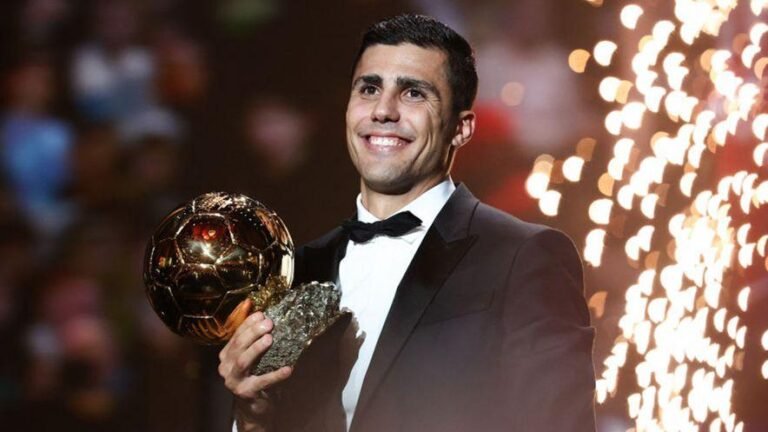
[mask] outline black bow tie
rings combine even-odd
[[[401,212],[384,220],[371,223],[361,222],[357,220],[349,219],[342,223],[343,230],[348,234],[350,239],[356,243],[362,243],[368,241],[377,235],[385,235],[391,237],[399,237],[409,232],[415,228],[421,225],[421,220],[410,212]]]

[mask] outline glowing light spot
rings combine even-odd
[[[620,138],[616,143],[613,150],[615,158],[623,164],[625,164],[629,162],[631,151],[634,145],[634,141],[629,138]]]
[[[739,264],[742,268],[746,268],[752,265],[753,261],[753,255],[755,247],[755,244],[747,244],[742,247],[739,251],[738,256],[738,260]]]
[[[625,244],[625,252],[627,256],[631,259],[635,261],[639,261],[640,250],[639,243],[637,237],[633,237],[629,238]]]
[[[595,383],[596,387],[596,400],[598,404],[602,404],[606,401],[608,393],[606,380],[602,379],[598,379]]]
[[[746,326],[742,326],[737,330],[735,339],[736,341],[737,346],[741,349],[743,349],[745,345],[747,328]]]
[[[768,116],[763,77],[768,59],[759,47],[764,47],[768,25],[758,18],[750,24],[740,12],[736,29],[727,29],[730,45],[719,32],[737,6],[737,0],[675,0],[671,20],[648,23],[653,31],[620,40],[637,42],[636,52],[619,52],[616,42],[600,41],[591,53],[574,51],[569,57],[570,68],[582,72],[591,54],[602,67],[612,65],[613,76],[598,76],[598,96],[611,104],[604,117],[605,131],[618,137],[612,153],[595,177],[600,196],[587,198],[589,227],[584,249],[585,262],[597,267],[612,244],[606,245],[607,232],[622,244],[630,266],[638,273],[636,281],[624,290],[625,310],[617,322],[620,333],[597,381],[596,396],[600,404],[616,394],[622,366],[635,374],[634,389],[627,399],[633,430],[743,430],[732,406],[734,371],[742,369],[747,329],[738,315],[748,309],[750,286],[735,290],[733,273],[752,265],[756,255],[768,271],[768,235],[744,221],[756,221],[749,214],[768,202],[768,182],[761,167],[768,165]],[[593,154],[586,157],[579,153],[553,166],[554,161],[531,172],[541,174],[534,188],[543,207],[550,181],[586,179],[585,163]],[[722,146],[742,145],[730,152],[749,151],[758,172],[743,171],[724,176],[711,168],[721,156]],[[630,30],[637,28],[644,9],[632,3],[621,8],[621,25]],[[605,290],[589,300],[593,316],[602,316],[607,308]],[[751,7],[762,12],[768,0],[751,0]],[[644,216],[648,224],[637,229],[638,216]],[[627,360],[628,348],[640,354]],[[768,351],[768,331],[761,342]],[[768,361],[761,372],[768,380]],[[631,211],[637,196],[639,211]],[[751,24],[748,34],[738,31]],[[656,228],[669,228],[656,235]]]
[[[657,114],[661,106],[661,102],[666,94],[666,90],[662,87],[652,86],[646,93],[644,98],[644,102],[648,109],[650,111]]]
[[[656,205],[659,199],[658,195],[654,194],[650,194],[646,196],[641,200],[641,211],[647,218],[652,219],[654,218],[655,214]]]
[[[609,173],[605,173],[601,175],[598,181],[598,191],[605,196],[612,196],[614,183],[615,183],[614,179],[610,177]]]
[[[758,139],[763,140],[765,139],[766,132],[766,128],[768,128],[768,114],[761,114],[756,116],[752,124],[752,130],[754,134]]]
[[[650,91],[653,86],[654,82],[658,76],[658,74],[652,71],[648,70],[641,70],[637,72],[637,77],[635,83],[637,90],[642,94],[646,95]]]
[[[756,63],[755,61],[754,69],[755,75],[758,79],[762,79],[765,68],[768,64],[768,57],[761,57]]]
[[[615,180],[621,180],[623,176],[623,172],[624,170],[625,164],[618,160],[614,158],[609,161],[607,173]]]
[[[715,329],[719,332],[723,332],[725,327],[726,309],[721,307],[715,314],[713,318],[713,322]]]
[[[621,81],[617,78],[608,76],[604,78],[601,82],[598,89],[600,95],[605,101],[610,102],[615,101]]]
[[[634,393],[627,398],[628,404],[628,413],[631,419],[637,418],[639,414],[640,410],[640,405],[642,401],[642,396],[638,393]],[[764,375],[768,380],[768,372],[764,373]],[[764,370],[768,371],[768,368],[764,367]]]
[[[629,185],[623,185],[619,190],[617,196],[617,201],[621,207],[627,210],[631,210],[634,196],[634,193]]]
[[[593,54],[596,62],[602,66],[606,66],[610,65],[613,56],[618,46],[612,41],[605,40],[597,43],[593,50]]]
[[[712,57],[715,52],[715,50],[711,48],[707,49],[700,55],[699,60],[701,66],[704,71],[709,72],[711,69],[711,61]]]
[[[585,137],[580,139],[576,146],[576,155],[580,157],[586,161],[591,161],[592,157],[596,143],[595,138]]]
[[[682,287],[682,283],[683,273],[682,269],[678,266],[674,265],[670,265],[661,270],[660,276],[660,280],[662,287],[669,291],[680,291]]]
[[[619,85],[616,91],[616,95],[615,100],[620,103],[623,104],[627,103],[628,97],[629,97],[629,93],[633,86],[631,82],[624,80],[622,80]]]
[[[595,267],[599,267],[601,263],[601,259],[604,246],[604,241],[606,233],[604,229],[594,229],[587,235],[584,256],[585,261]]]
[[[668,20],[662,20],[657,22],[654,26],[652,30],[652,34],[655,39],[661,41],[665,46],[675,27],[674,23]]]
[[[563,174],[566,179],[572,182],[577,182],[581,179],[581,175],[582,171],[585,161],[581,157],[575,156],[571,156],[564,161],[562,168]]]
[[[756,249],[757,249],[759,255],[763,257],[766,255],[766,245],[768,242],[768,235],[764,235],[758,240]]]
[[[754,161],[757,166],[765,166],[766,160],[766,155],[768,151],[768,142],[763,142],[756,146],[753,152],[753,157]]]
[[[637,24],[638,20],[643,13],[643,9],[639,6],[632,4],[625,6],[622,10],[620,14],[620,18],[621,22],[626,28],[631,29],[635,29]]]
[[[737,299],[738,304],[740,309],[744,312],[746,312],[748,307],[748,301],[751,290],[750,287],[744,287],[739,293]]]
[[[636,349],[639,354],[643,354],[647,351],[650,340],[651,324],[649,321],[642,321],[636,325],[634,336],[636,345]]]
[[[760,22],[756,24],[750,29],[749,36],[750,41],[754,45],[760,45],[761,39],[764,34],[768,31],[768,24]]]
[[[680,190],[685,196],[690,198],[692,194],[693,183],[696,177],[696,172],[688,172],[683,175],[680,180]]]
[[[613,205],[613,201],[609,199],[598,199],[591,204],[589,208],[589,216],[591,220],[597,224],[604,225],[608,224],[610,220],[611,209]]]
[[[668,300],[665,298],[658,298],[651,301],[648,306],[648,314],[651,321],[658,324],[664,320],[666,311],[667,304]]]
[[[525,92],[525,88],[521,83],[517,82],[509,82],[503,86],[500,96],[503,103],[508,106],[516,106],[522,103],[524,96]]]
[[[742,64],[746,67],[750,68],[751,67],[755,57],[760,51],[760,47],[757,45],[748,45],[742,52],[741,56]]]
[[[735,316],[728,321],[726,328],[728,336],[732,338],[733,339],[735,339],[739,321],[739,317]]]
[[[643,115],[646,111],[646,106],[639,102],[633,102],[626,104],[622,110],[622,118],[624,125],[631,129],[639,129],[642,124]]]
[[[569,66],[575,73],[582,73],[585,71],[587,62],[591,56],[589,52],[583,49],[576,49],[569,54],[568,61]]]
[[[559,206],[561,198],[561,193],[557,191],[553,190],[548,190],[543,193],[539,201],[539,207],[543,214],[550,216],[556,216],[558,213]]]
[[[621,127],[623,122],[622,115],[622,111],[612,111],[605,117],[605,127],[608,132],[614,135],[619,135],[621,131]]]
[[[543,173],[535,173],[530,174],[526,181],[525,186],[527,192],[531,197],[536,198],[541,198],[546,191],[550,180],[549,176]]]
[[[588,306],[591,311],[593,311],[592,315],[596,318],[600,319],[603,315],[605,310],[605,305],[607,297],[607,291],[601,291],[593,294],[590,298],[588,302]]]
[[[711,56],[710,66],[711,64],[711,70],[716,72],[720,72],[724,71],[727,67],[727,62],[731,57],[731,52],[724,50],[716,50]]]

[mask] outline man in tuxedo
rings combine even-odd
[[[341,305],[353,311],[357,325],[333,329],[313,344],[293,370],[287,367],[259,377],[249,374],[250,367],[271,344],[271,321],[258,312],[248,318],[221,352],[219,371],[235,398],[235,418],[238,431],[559,431],[594,431],[594,376],[591,355],[594,336],[583,294],[581,261],[570,239],[556,230],[524,222],[479,202],[464,185],[455,185],[448,174],[456,151],[470,140],[475,129],[475,115],[471,110],[478,83],[471,47],[459,34],[431,18],[406,14],[375,24],[364,36],[355,66],[346,116],[348,151],[361,179],[356,218],[297,251],[296,283],[314,280],[337,281],[342,291]]]

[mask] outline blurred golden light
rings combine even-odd
[[[607,131],[614,135],[619,135],[623,121],[622,115],[622,111],[612,111],[606,116],[605,121],[605,126]]]
[[[589,52],[583,49],[576,49],[570,53],[568,60],[569,67],[576,73],[582,73],[585,71],[587,62],[591,56]]]
[[[613,205],[613,200],[604,198],[596,200],[590,205],[589,210],[589,216],[591,220],[595,223],[599,225],[607,225],[610,219],[611,209]]]
[[[749,68],[751,67],[755,57],[760,51],[760,47],[756,45],[749,45],[742,51],[741,58],[742,62],[745,66]]]
[[[557,215],[560,202],[561,198],[561,193],[557,191],[553,190],[546,190],[542,195],[539,202],[539,207],[543,214],[550,216],[555,216]]]
[[[593,50],[593,54],[596,62],[602,66],[606,66],[610,65],[613,56],[617,48],[617,44],[611,41],[605,40],[597,43]]]
[[[503,86],[501,92],[500,97],[503,103],[508,106],[516,106],[522,103],[524,97],[525,89],[521,83],[517,82],[509,82]]]
[[[637,24],[638,20],[643,13],[643,9],[637,5],[631,4],[625,6],[622,10],[620,16],[621,21],[624,26],[630,29],[635,29]]]
[[[768,65],[768,57],[762,57],[755,62],[754,69],[755,75],[758,79],[762,79],[763,75],[766,65]]]
[[[759,114],[753,121],[752,126],[752,130],[755,136],[760,140],[765,140],[766,128],[768,128],[768,114]]]
[[[753,158],[756,165],[760,166],[764,166],[766,158],[766,154],[768,151],[768,142],[763,142],[756,146],[753,152]]]
[[[594,138],[586,137],[581,139],[580,139],[576,146],[576,156],[580,157],[586,161],[591,161],[592,157],[596,143],[596,141]]]
[[[739,307],[743,312],[747,311],[749,295],[751,291],[750,287],[744,287],[740,292],[738,296],[738,303]]]
[[[595,267],[599,267],[601,264],[601,259],[604,246],[604,242],[606,231],[602,229],[594,229],[587,235],[586,244],[584,251],[584,260]]]
[[[600,83],[599,88],[599,94],[604,100],[608,102],[612,102],[616,100],[618,89],[621,82],[622,81],[617,78],[609,76],[604,78]]]
[[[541,198],[546,191],[549,184],[549,176],[546,174],[533,172],[527,179],[525,185],[526,190],[531,197],[537,198]]]
[[[768,32],[768,24],[760,22],[752,27],[749,33],[749,38],[752,44],[759,46],[762,38],[765,33]]]
[[[577,182],[581,179],[581,175],[585,160],[578,156],[571,156],[564,161],[562,168],[563,174],[566,179],[572,182]]]
[[[617,37],[617,41],[638,41],[634,53],[631,45],[622,45],[623,64],[611,69],[615,75],[598,77],[597,94],[610,105],[603,119],[604,130],[617,138],[611,156],[596,177],[600,197],[592,198],[586,216],[591,226],[584,243],[584,261],[598,268],[610,242],[607,235],[623,240],[623,252],[638,273],[636,282],[626,288],[624,314],[617,320],[619,334],[597,380],[596,397],[600,404],[616,394],[621,368],[632,367],[636,378],[634,391],[626,400],[635,431],[688,430],[743,430],[743,424],[732,410],[734,370],[741,370],[748,329],[741,315],[747,311],[751,289],[747,286],[735,290],[733,272],[751,267],[756,255],[768,271],[768,234],[759,232],[747,221],[750,213],[768,202],[768,184],[763,171],[737,173],[713,179],[710,160],[736,136],[741,144],[753,138],[746,131],[758,139],[749,153],[758,169],[766,166],[768,121],[762,80],[768,58],[762,50],[768,25],[758,18],[747,34],[734,31],[733,44],[721,43],[707,49],[738,4],[736,0],[675,0],[672,19],[652,21],[638,37]],[[592,51],[596,63],[608,67],[614,60],[619,45],[605,39],[597,43]],[[581,181],[586,158],[578,153],[579,160],[566,157],[562,164],[563,177],[574,183]],[[534,165],[533,173],[547,176],[531,182],[541,207],[546,207],[544,195],[556,192],[548,189],[552,160],[548,171]],[[624,29],[635,30],[644,9],[629,3],[622,8],[619,18]],[[578,72],[583,71],[590,52],[576,50],[569,57],[569,66]],[[590,299],[590,309],[603,316],[606,298],[604,291]],[[678,188],[687,202],[677,209],[677,195],[668,202],[669,187]],[[750,6],[757,17],[768,4],[768,0],[751,0]],[[625,234],[640,214],[649,223]],[[628,366],[626,352],[631,348],[641,356]],[[768,351],[768,330],[760,341]],[[768,380],[768,360],[761,373]],[[639,212],[631,212],[637,196]],[[720,333],[730,339],[725,341],[711,333]]]
[[[762,335],[761,342],[762,346],[764,350],[768,351],[768,331],[767,331]]]

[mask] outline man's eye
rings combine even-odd
[[[377,88],[374,86],[370,85],[366,85],[366,86],[361,87],[360,92],[361,94],[366,95],[373,95],[377,93]]]
[[[424,93],[420,90],[416,89],[408,89],[406,92],[406,96],[411,99],[421,99],[425,97]]]

